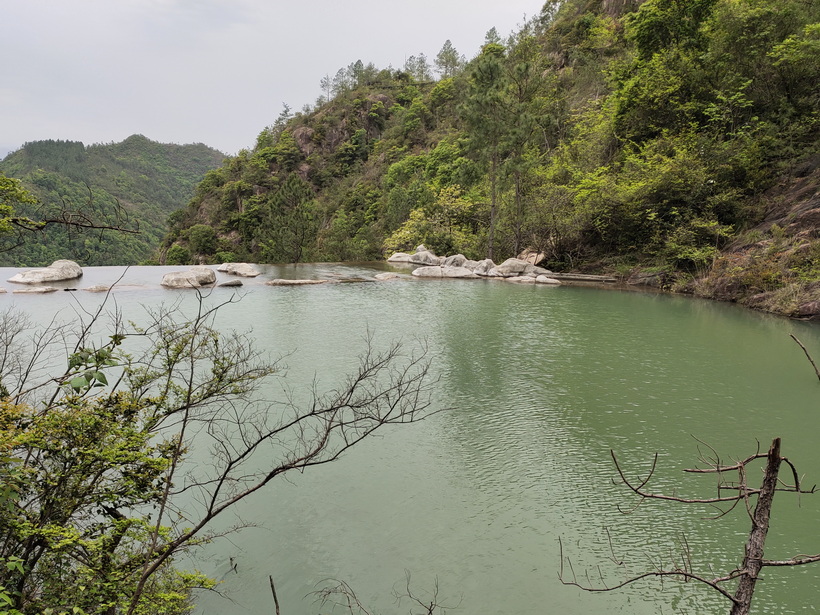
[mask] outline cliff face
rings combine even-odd
[[[798,165],[791,176],[786,177],[759,197],[764,213],[764,220],[744,233],[716,258],[708,273],[685,288],[700,296],[739,303],[754,308],[799,318],[820,320],[820,154]]]

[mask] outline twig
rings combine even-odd
[[[818,378],[820,381],[820,370],[818,370],[817,366],[804,345],[794,334],[790,334],[790,336],[803,350],[807,358],[813,367]]]
[[[275,606],[275,611],[276,615],[280,615],[280,608],[277,595],[275,588],[274,581],[272,575],[269,575],[269,580],[272,593]]]

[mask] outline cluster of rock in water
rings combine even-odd
[[[498,265],[489,259],[478,261],[470,260],[461,254],[445,257],[437,256],[422,245],[417,247],[414,254],[402,253],[396,253],[386,260],[390,263],[404,263],[421,266],[412,272],[412,276],[430,278],[501,278],[509,282],[559,285],[560,281],[552,277],[552,272],[544,268],[536,266],[522,259],[511,258]]]
[[[558,285],[559,281],[549,276],[552,272],[520,259],[509,259],[498,265],[487,259],[480,261],[470,260],[460,254],[447,257],[436,256],[422,245],[417,248],[414,254],[398,253],[388,258],[389,263],[402,263],[419,266],[411,273],[414,277],[427,278],[497,278],[513,282]],[[14,283],[26,285],[30,288],[13,290],[14,293],[51,293],[62,289],[46,284],[77,279],[83,275],[82,269],[75,261],[59,260],[47,267],[19,272],[7,281]],[[164,288],[198,288],[216,285],[216,274],[213,268],[205,266],[193,266],[186,270],[166,273],[160,283]],[[246,263],[224,263],[215,270],[238,277],[256,277],[262,273],[253,265]],[[266,285],[285,286],[333,283],[341,280],[313,279],[275,279],[264,282]],[[402,277],[398,273],[384,272],[374,276],[376,280],[387,280]],[[109,286],[100,285],[82,289],[93,292],[104,292],[110,290]],[[240,278],[222,282],[219,286],[243,286]],[[0,287],[0,294],[7,291]]]

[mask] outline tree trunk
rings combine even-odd
[[[497,177],[498,155],[495,150],[492,155],[491,166],[491,200],[490,219],[488,241],[487,258],[493,261],[494,255],[494,239],[497,210]]]
[[[752,518],[752,526],[746,546],[742,569],[743,573],[734,596],[734,603],[729,615],[746,615],[750,613],[751,603],[755,587],[762,565],[765,542],[768,530],[772,503],[777,483],[777,478],[781,462],[780,451],[780,438],[776,438],[773,442],[769,451],[764,477],[758,499]]]

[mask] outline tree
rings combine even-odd
[[[657,569],[627,579],[617,585],[593,587],[579,583],[576,576],[566,577],[563,566],[565,559],[562,551],[560,579],[564,584],[576,586],[588,591],[611,591],[648,577],[670,577],[699,582],[716,591],[731,602],[730,615],[748,615],[757,581],[763,568],[777,566],[796,566],[820,562],[820,555],[799,555],[783,560],[769,560],[764,558],[764,546],[769,527],[773,499],[776,492],[815,493],[815,486],[807,490],[802,487],[796,467],[789,459],[781,455],[781,439],[775,437],[767,453],[758,452],[732,464],[723,464],[713,449],[711,457],[702,459],[709,467],[685,470],[692,473],[717,475],[717,497],[707,498],[687,498],[650,492],[646,488],[654,473],[658,458],[656,454],[651,468],[646,478],[636,481],[627,478],[613,451],[612,457],[622,482],[639,497],[639,502],[648,499],[662,500],[680,503],[729,507],[719,510],[718,516],[726,515],[740,505],[747,510],[752,523],[745,547],[742,563],[737,569],[716,577],[696,572],[692,569],[690,554],[684,551],[680,562],[667,569]],[[749,466],[757,460],[766,460],[761,488],[754,488],[748,484]],[[782,464],[788,465],[793,483],[789,484],[778,477]],[[736,481],[727,480],[723,475],[736,472]],[[726,588],[725,583],[737,582],[733,593]]]
[[[216,314],[234,300],[210,306],[202,295],[191,319],[174,307],[149,312],[145,327],[127,326],[115,315],[108,335],[95,344],[91,330],[100,331],[101,310],[71,336],[63,326],[34,331],[21,315],[3,313],[0,365],[4,394],[0,402],[0,471],[5,489],[5,506],[0,509],[0,562],[14,562],[0,567],[0,584],[9,593],[9,608],[25,615],[64,610],[92,615],[184,613],[191,587],[209,586],[209,579],[175,569],[175,560],[189,548],[218,536],[208,525],[248,496],[290,473],[329,463],[379,429],[418,420],[431,412],[425,354],[408,354],[396,343],[379,353],[368,336],[358,368],[337,389],[315,396],[303,409],[288,401],[273,405],[258,394],[261,382],[281,371],[277,363],[258,353],[244,334],[222,334],[213,327]],[[64,370],[53,376],[40,368],[56,346],[73,347]]]
[[[448,38],[442,48],[436,56],[434,63],[437,71],[443,79],[454,77],[461,70],[465,63],[465,59],[463,55],[459,55],[457,51]]]
[[[502,148],[506,132],[504,95],[506,85],[503,67],[504,47],[496,43],[487,43],[474,62],[470,80],[468,95],[461,109],[463,118],[470,131],[470,140],[473,154],[489,163],[490,200],[489,225],[486,257],[492,259],[494,254],[496,221],[498,209],[498,183],[500,166],[506,154]]]
[[[430,81],[432,78],[431,68],[424,53],[420,53],[418,56],[412,55],[407,58],[404,65],[404,71],[408,73],[416,81],[423,82]]]

